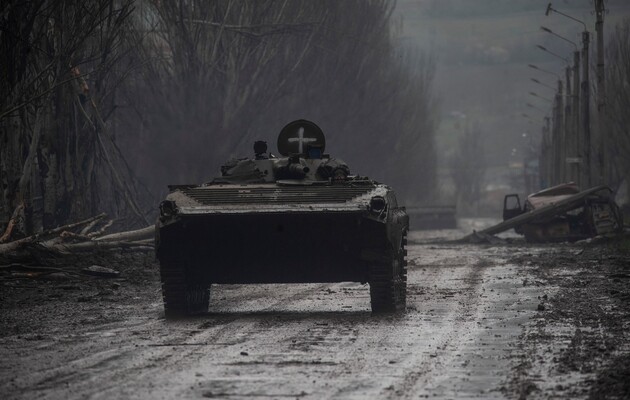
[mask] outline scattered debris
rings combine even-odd
[[[26,265],[18,263],[11,263],[7,265],[0,265],[0,279],[5,280],[21,279],[26,278],[30,279],[37,278],[43,278],[64,279],[71,275],[77,275],[77,272],[66,268],[48,267],[33,265]]]
[[[93,228],[106,217],[105,213],[100,215],[81,221],[38,233],[34,235],[0,244],[0,256],[10,256],[15,257],[18,252],[26,248],[35,246],[40,250],[63,255],[68,253],[125,248],[129,249],[138,248],[143,251],[153,247],[155,227],[152,225],[142,229],[117,233],[101,236],[113,222],[108,220],[98,231],[90,233],[88,228]],[[80,228],[86,226],[78,233],[71,230]]]
[[[108,268],[97,265],[92,265],[92,266],[82,269],[82,271],[84,274],[102,277],[117,277],[121,274],[118,271]]]
[[[478,232],[473,230],[473,233],[468,236],[468,242],[478,244],[486,243],[491,244],[505,244],[506,240],[497,237],[483,232],[483,231]]]
[[[70,279],[89,279],[86,275],[113,278],[120,276],[119,271],[99,265],[101,262],[109,263],[109,254],[113,254],[117,251],[134,252],[139,254],[154,251],[154,225],[142,229],[103,235],[114,222],[107,219],[105,213],[84,220],[48,230],[24,238],[11,238],[10,232],[5,232],[2,237],[10,240],[0,244],[0,281],[8,282],[29,279],[40,279],[62,281]],[[101,259],[88,260],[90,255],[100,255]]]

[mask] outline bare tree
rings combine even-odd
[[[155,203],[161,197],[149,194],[144,185],[158,193],[168,183],[200,182],[212,177],[220,164],[232,154],[246,152],[255,138],[273,140],[284,123],[301,117],[317,121],[327,133],[330,151],[347,159],[353,170],[393,184],[407,200],[422,201],[435,188],[433,72],[435,67],[431,57],[400,48],[391,19],[394,0],[255,0],[102,0],[24,1],[10,0],[0,5],[0,68],[3,96],[0,100],[0,182],[3,190],[0,205],[0,228],[20,219],[26,221],[25,232],[35,232],[105,211],[130,225],[148,221],[142,202]]]
[[[153,60],[128,89],[126,99],[136,112],[127,114],[127,130],[139,133],[129,138],[128,148],[144,147],[152,149],[136,159],[136,165],[152,188],[159,188],[170,182],[197,182],[211,177],[217,168],[230,154],[247,151],[256,138],[273,139],[284,123],[299,117],[316,120],[328,134],[329,150],[348,159],[355,170],[392,183],[410,199],[419,200],[434,188],[435,161],[433,153],[434,107],[431,95],[434,64],[431,58],[398,48],[390,17],[395,2],[383,0],[357,1],[304,1],[264,0],[258,1],[225,0],[212,2],[200,1],[147,2],[144,16],[138,22],[137,33],[145,37],[142,59]]]
[[[0,213],[0,221],[8,221],[16,209],[23,210],[24,232],[31,232],[60,225],[67,221],[106,211],[116,214],[126,209],[140,220],[145,219],[135,200],[128,173],[120,165],[121,161],[106,121],[111,111],[107,109],[112,94],[110,80],[114,81],[115,68],[123,51],[125,23],[133,9],[131,0],[43,1],[30,2],[12,1],[3,2],[0,13],[0,50],[3,97],[0,101],[0,140],[4,144],[0,153],[0,181],[3,189]]]

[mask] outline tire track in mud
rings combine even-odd
[[[426,268],[431,272],[431,279],[411,284],[411,305],[420,311],[401,317],[372,317],[369,311],[355,313],[333,312],[313,312],[314,295],[325,288],[345,297],[342,285],[319,285],[315,287],[289,287],[281,293],[282,297],[269,304],[260,303],[269,297],[269,288],[245,287],[234,291],[245,303],[220,305],[210,315],[178,323],[158,322],[148,327],[167,346],[146,348],[135,352],[129,347],[116,350],[123,353],[116,361],[123,367],[113,371],[99,356],[89,361],[77,361],[87,370],[85,374],[67,378],[75,381],[73,392],[98,398],[106,398],[138,386],[138,381],[150,381],[158,368],[161,382],[155,382],[160,391],[145,387],[148,392],[183,396],[211,394],[220,397],[258,396],[263,397],[303,396],[337,398],[360,398],[373,395],[388,398],[413,396],[415,386],[429,381],[425,375],[436,376],[441,358],[425,353],[429,350],[437,352],[451,344],[454,339],[463,333],[464,325],[456,322],[459,314],[472,313],[478,302],[475,292],[486,265],[482,264],[467,257],[462,266],[448,267],[453,260],[440,260],[441,265]],[[430,318],[450,321],[440,328],[440,334],[430,340],[430,349],[422,342],[419,347],[408,343],[416,329],[430,329],[432,324],[420,321],[426,315],[422,301],[438,296],[438,303],[447,304],[448,312]],[[102,381],[121,382],[114,389],[103,388],[93,383],[75,384],[96,373]],[[451,288],[443,288],[445,279],[465,284],[455,289],[466,296],[442,298],[441,294],[450,294]],[[355,293],[350,302],[364,302],[366,311],[369,303],[367,288],[362,288],[365,294]],[[276,380],[279,375],[277,369],[290,376],[290,385]],[[422,287],[425,294],[413,295],[414,288]],[[135,382],[127,382],[125,376],[135,374]],[[178,370],[187,371],[168,377],[169,373]],[[248,356],[239,355],[243,349],[248,350]],[[304,312],[286,311],[288,309],[309,310]],[[400,370],[412,370],[401,377]],[[406,346],[404,355],[399,350],[399,346]],[[133,358],[140,361],[125,366]],[[229,311],[232,307],[247,311]],[[192,370],[196,370],[202,377],[196,377]],[[111,352],[105,351],[103,356],[110,356]],[[391,358],[397,364],[387,364]]]
[[[159,375],[163,377],[171,370],[203,370],[205,375],[211,375],[203,369],[208,365],[235,366],[242,370],[248,363],[261,369],[269,366],[292,367],[307,365],[325,365],[329,362],[318,359],[306,360],[300,357],[286,359],[283,349],[273,350],[273,345],[277,343],[289,343],[296,333],[292,326],[311,325],[314,321],[325,320],[344,313],[334,312],[313,312],[313,295],[325,288],[331,291],[331,285],[319,285],[306,288],[297,286],[283,292],[281,298],[271,304],[248,311],[231,312],[227,308],[226,314],[213,312],[206,316],[181,322],[182,326],[202,331],[187,337],[184,332],[178,336],[171,335],[161,339],[162,344],[172,343],[159,349],[161,354],[150,359],[155,363],[163,362]],[[268,348],[264,359],[248,362],[238,361],[241,357],[238,353],[247,346]],[[192,372],[171,380],[177,383],[165,392],[178,396],[182,394],[178,390],[192,386],[180,382],[190,380]],[[84,390],[82,394],[94,394],[104,398],[125,388],[124,383],[112,391],[99,389]],[[214,356],[208,358],[205,344],[212,341],[218,342],[213,347]],[[115,381],[129,371],[123,371],[116,375],[105,374],[104,378]],[[369,302],[366,288],[362,288],[366,295],[358,299],[366,309]],[[153,372],[136,374],[136,381],[141,380],[146,376],[150,379]],[[189,344],[198,343],[202,346],[177,346],[176,340]],[[355,314],[363,318],[369,317],[369,312],[361,311]],[[163,388],[169,386],[169,379],[158,383]],[[286,309],[302,309],[307,311],[287,311]],[[271,398],[279,394],[276,392],[270,392]],[[191,395],[186,388],[183,394]],[[164,356],[163,360],[155,359],[160,356]],[[235,305],[239,310],[242,306]]]
[[[417,297],[414,292],[419,286],[410,280],[410,310],[405,316],[389,317],[367,316],[359,321],[351,321],[348,326],[339,326],[338,321],[326,325],[328,329],[316,331],[320,342],[339,340],[344,331],[351,332],[351,346],[334,348],[338,353],[337,362],[327,370],[320,373],[320,378],[333,383],[331,388],[312,388],[316,397],[333,398],[363,398],[367,397],[386,398],[399,398],[406,385],[413,388],[413,381],[420,376],[412,373],[405,376],[401,385],[399,370],[408,368],[412,364],[417,366],[418,360],[415,353],[416,348],[411,340],[415,330],[424,324],[416,320],[421,317],[423,313],[414,310]],[[474,269],[462,279],[471,282],[477,282],[476,276],[481,274],[481,268]],[[442,269],[430,282],[422,282],[431,286],[442,278],[442,273],[452,269],[439,265]],[[302,331],[296,337],[308,336],[308,332]],[[425,357],[422,366],[430,362],[431,358]],[[440,343],[434,343],[434,348],[439,347]],[[457,310],[451,310],[450,315],[455,314]],[[468,269],[460,268],[456,271]]]
[[[410,356],[406,363],[400,365],[404,369],[398,382],[382,391],[377,398],[420,398],[424,397],[441,398],[503,398],[502,385],[507,379],[501,371],[509,369],[513,345],[522,331],[521,325],[535,312],[536,306],[532,290],[522,290],[522,282],[529,273],[507,262],[511,255],[523,250],[518,248],[487,248],[460,246],[454,250],[466,257],[452,258],[440,256],[440,247],[435,247],[433,254],[438,260],[426,259],[431,268],[446,271],[446,275],[433,275],[432,283],[448,277],[449,269],[453,275],[448,279],[454,284],[450,293],[444,290],[426,291],[424,299],[429,304],[442,294],[451,298],[451,302],[441,301],[449,306],[437,325],[431,322],[428,326],[430,334],[420,337],[432,350],[429,354],[423,353],[416,357]],[[449,260],[460,261],[465,258],[467,267],[449,267]],[[463,282],[462,286],[456,285],[457,281]],[[422,351],[420,344],[415,350]]]
[[[318,398],[336,398],[393,397],[400,396],[400,391],[382,390],[391,386],[404,388],[399,371],[403,368],[417,367],[418,360],[411,341],[404,339],[412,337],[415,330],[424,324],[413,320],[420,318],[424,315],[411,310],[405,317],[385,317],[371,316],[369,312],[353,314],[337,312],[320,315],[310,313],[300,316],[282,318],[269,324],[278,345],[266,348],[267,352],[247,361],[236,361],[237,369],[229,370],[212,380],[206,382],[205,390],[219,397],[259,396],[266,397],[279,396],[278,387],[272,383],[265,386],[264,382],[275,375],[264,370],[270,367],[301,365],[300,375],[291,370],[283,371],[290,375],[291,389],[281,395]],[[457,279],[473,284],[456,290],[475,290],[470,287],[478,284],[479,276],[487,265],[477,262],[477,268],[461,267],[455,269],[464,275],[456,275]],[[422,283],[432,285],[442,279],[442,273],[451,273],[450,268],[442,267],[431,281]],[[243,375],[265,377],[253,382],[234,377]],[[413,389],[414,379],[412,373],[402,378],[407,380],[407,386]],[[448,315],[451,320],[462,309],[456,305]],[[433,359],[425,355],[422,365],[427,365]],[[435,348],[445,344],[445,340],[433,342]],[[339,292],[340,285],[330,286]],[[401,355],[400,348],[407,350],[406,354]],[[452,341],[457,331],[447,338]],[[426,296],[434,296],[432,290]],[[420,351],[428,349],[421,346]]]
[[[241,314],[244,318],[251,319],[253,324],[263,328],[254,335],[249,335],[249,341],[243,344],[247,355],[242,356],[235,352],[229,353],[224,352],[199,364],[202,377],[191,379],[191,375],[179,378],[188,379],[190,388],[198,396],[210,396],[222,398],[239,397],[301,397],[306,395],[312,376],[306,378],[305,369],[309,370],[335,367],[338,363],[332,353],[341,340],[330,332],[338,328],[338,321],[349,318],[354,321],[369,318],[369,296],[367,288],[356,285],[349,287],[337,284],[324,284],[306,292],[302,291],[283,301],[286,305],[285,310],[270,311]],[[350,299],[354,306],[366,310],[343,312],[330,303],[330,294],[340,294],[346,297],[349,292],[364,292]],[[176,394],[179,396],[191,395],[185,390]],[[298,286],[289,290],[299,290]]]
[[[180,321],[161,320],[161,303],[154,298],[139,300],[135,307],[125,307],[126,320],[100,325],[93,325],[40,342],[41,354],[29,354],[28,343],[16,339],[9,351],[14,359],[24,353],[15,385],[0,383],[0,391],[14,397],[73,398],[202,398],[296,397],[310,399],[417,398],[430,394],[438,397],[500,397],[498,392],[481,392],[483,388],[495,388],[500,378],[477,373],[476,369],[508,364],[508,360],[494,362],[486,357],[504,357],[509,353],[504,342],[510,340],[515,319],[526,317],[517,313],[518,295],[508,301],[504,297],[521,284],[523,276],[505,261],[516,249],[463,246],[412,244],[409,248],[410,261],[408,311],[402,316],[372,316],[369,307],[369,290],[366,285],[352,284],[285,285],[241,285],[215,288],[209,314]],[[466,374],[472,374],[479,382],[466,382]],[[508,328],[500,328],[505,318]],[[141,314],[144,306],[149,314]]]
[[[122,383],[112,391],[118,391],[131,374],[138,377],[131,385],[136,385],[138,380],[155,373],[155,369],[159,369],[161,375],[165,369],[173,367],[182,368],[194,361],[194,354],[199,352],[199,347],[214,346],[230,347],[246,342],[249,336],[263,331],[257,324],[251,325],[251,321],[242,321],[246,314],[237,312],[227,314],[213,313],[203,316],[180,321],[169,321],[152,319],[139,322],[135,320],[101,326],[90,326],[86,331],[73,334],[69,341],[59,338],[48,345],[48,351],[55,352],[63,340],[63,346],[73,346],[73,352],[65,354],[63,362],[54,358],[55,367],[41,362],[42,354],[33,354],[33,362],[28,364],[35,366],[36,370],[25,371],[14,384],[22,386],[24,390],[37,392],[44,395],[45,391],[72,383],[72,396],[102,396],[109,392],[100,382],[109,386],[113,381]],[[319,285],[305,290],[294,290],[277,293],[281,297],[270,302],[255,312],[264,314],[288,302],[292,302],[311,295],[326,285]],[[269,298],[268,290],[263,287],[250,286],[241,297]],[[148,336],[150,340],[140,340],[136,337],[138,332]],[[150,312],[162,313],[160,302]],[[127,340],[134,344],[119,346]],[[92,335],[90,331],[98,331],[99,335]],[[213,319],[203,322],[202,320],[209,317]],[[113,338],[108,342],[102,338]]]
[[[17,397],[23,397],[26,392],[39,392],[38,395],[45,395],[45,391],[49,389],[56,389],[71,382],[81,381],[90,377],[96,366],[100,369],[110,368],[112,363],[120,361],[133,350],[133,346],[128,346],[112,348],[111,343],[117,339],[114,331],[126,332],[129,328],[134,329],[151,323],[151,321],[136,321],[128,326],[122,326],[115,324],[114,330],[111,323],[104,325],[106,332],[98,332],[103,326],[91,326],[87,329],[63,335],[57,335],[47,339],[43,345],[33,349],[25,354],[19,354],[20,362],[14,378],[2,384],[2,392],[9,394],[14,390]],[[20,344],[17,340],[15,343],[7,343],[2,352],[11,351],[20,352]]]
[[[204,368],[198,365],[207,356],[204,345],[211,345],[215,351],[214,358],[227,359],[236,355],[240,357],[240,352],[250,342],[260,343],[260,336],[264,341],[273,341],[281,339],[277,334],[272,337],[268,337],[268,319],[278,315],[283,316],[282,305],[292,305],[308,298],[328,285],[325,284],[288,287],[275,285],[276,289],[281,286],[287,289],[282,291],[269,290],[268,285],[249,285],[242,287],[238,297],[245,300],[244,305],[240,302],[230,305],[247,311],[230,311],[229,306],[226,311],[217,312],[216,310],[197,319],[213,318],[198,326],[201,330],[187,339],[186,343],[199,343],[203,346],[177,348],[179,353],[174,358],[168,345],[165,351],[170,357],[166,368],[180,370],[187,365],[197,365],[197,370]],[[268,301],[262,308],[260,302],[252,300],[252,297]],[[178,378],[174,381],[186,381],[186,376],[182,379]],[[178,389],[182,386],[173,385]],[[275,295],[278,300],[273,300]],[[193,374],[188,374],[189,379]],[[174,391],[179,394],[179,389]],[[255,307],[251,308],[252,303]]]
[[[410,371],[405,373],[401,382],[395,384],[394,388],[381,393],[383,397],[388,399],[411,398],[416,398],[418,394],[417,386],[421,385],[425,386],[444,372],[445,366],[444,357],[452,357],[452,350],[446,356],[439,354],[448,347],[458,347],[453,342],[466,336],[470,330],[470,325],[475,322],[466,317],[478,308],[480,301],[479,288],[483,280],[482,277],[486,269],[495,265],[487,260],[477,259],[461,279],[468,285],[458,289],[459,293],[465,293],[463,298],[458,299],[457,303],[452,302],[451,307],[443,319],[451,322],[440,329],[447,332],[441,339],[436,340],[431,347],[436,349],[434,353],[419,359],[410,359]]]

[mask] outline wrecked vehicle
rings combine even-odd
[[[267,153],[267,143],[259,141],[254,144],[255,157],[231,160],[221,168],[221,176],[206,184],[169,186],[171,191],[160,205],[160,214],[156,229],[156,251],[160,266],[165,315],[169,317],[207,312],[211,284],[241,284],[354,282],[369,283],[372,311],[376,313],[390,313],[404,310],[406,305],[406,236],[409,224],[405,209],[398,205],[394,191],[389,187],[364,177],[352,176],[346,164],[325,154],[325,138],[320,128],[310,121],[298,120],[285,125],[278,137],[279,158]]]
[[[612,196],[612,190],[605,186],[598,186],[581,192],[575,183],[567,183],[548,188],[528,196],[522,208],[518,195],[514,194],[505,195],[503,213],[503,230],[514,228],[517,233],[524,235],[528,242],[574,241],[605,234],[620,232],[623,228],[623,218],[620,210]]]

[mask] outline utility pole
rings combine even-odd
[[[571,87],[570,79],[571,68],[567,67],[566,71],[566,89],[567,97],[565,109],[565,150],[566,173],[565,180],[576,182],[580,187],[581,175],[581,160],[580,155],[582,152],[580,142],[581,114],[579,106],[580,92],[580,54],[576,43],[542,25],[540,29],[570,44],[574,47],[573,68],[573,87]],[[555,11],[549,3],[547,13]]]
[[[562,156],[561,160],[564,168],[563,182],[567,182],[573,179],[571,166],[567,162],[567,158],[571,151],[573,138],[571,134],[572,130],[572,110],[571,83],[570,79],[571,75],[571,69],[568,65],[565,69],[566,89],[566,98],[564,110],[564,124],[562,152]]]
[[[604,0],[595,0],[596,22],[597,46],[597,102],[599,133],[598,160],[599,184],[604,184],[608,177],[606,161],[606,131],[607,121],[605,113],[605,103],[606,99],[605,92],[605,68],[604,64],[605,60],[604,47],[604,35],[603,31],[605,7]]]
[[[580,85],[580,53],[577,49],[574,53],[574,63],[573,72],[574,76],[573,81],[573,101],[574,119],[573,123],[574,129],[571,151],[575,158],[575,168],[573,168],[574,172],[574,176],[579,187],[581,187],[583,181],[581,175],[582,170],[581,147],[581,135],[580,122],[581,114],[579,109],[580,99],[579,91]]]
[[[540,180],[540,187],[545,188],[550,186],[552,180],[550,148],[551,148],[550,137],[550,120],[548,116],[544,116],[544,124],[542,127],[542,139],[540,144],[541,146],[540,153],[541,151],[540,170],[539,174]]]
[[[603,111],[605,104],[605,65],[604,42],[604,34],[603,30],[605,6],[604,5],[604,0],[595,0],[596,16],[597,51],[597,78],[598,100],[597,108],[600,113]]]
[[[589,46],[590,36],[589,32],[585,30],[582,34],[582,40],[583,44],[582,55],[583,80],[581,84],[582,86],[582,113],[583,145],[582,152],[584,176],[583,181],[587,189],[592,186],[591,146],[590,112],[590,85],[589,62]]]
[[[564,144],[563,136],[564,128],[564,120],[563,113],[564,109],[563,104],[563,84],[562,80],[558,80],[558,90],[555,97],[554,106],[553,136],[552,141],[554,162],[553,160],[554,176],[554,184],[558,184],[562,183],[564,172],[563,148]]]
[[[551,117],[545,117],[545,125],[544,127],[547,139],[546,143],[547,145],[547,183],[546,187],[552,186],[553,178],[553,159],[551,143]]]
[[[579,23],[583,25],[584,29],[582,33],[583,53],[582,57],[583,79],[581,83],[581,99],[582,105],[581,116],[582,134],[580,150],[582,163],[581,166],[581,183],[586,187],[590,187],[592,183],[591,152],[590,108],[589,57],[589,47],[590,35],[584,22],[553,8],[552,3],[549,3],[544,14],[547,16],[552,12],[556,13]],[[600,3],[603,9],[603,1],[595,0],[596,4]],[[602,22],[603,20],[603,10],[602,12]]]

